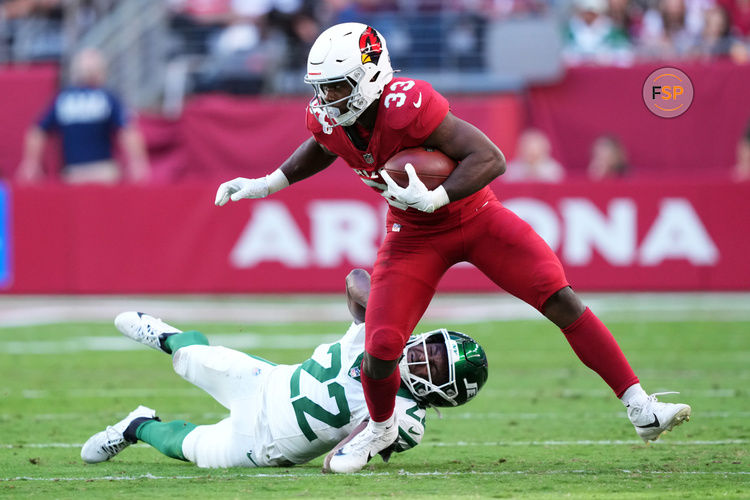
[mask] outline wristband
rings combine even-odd
[[[450,200],[446,191],[442,184],[432,191],[432,199],[434,206],[434,210],[437,210],[450,203]]]
[[[289,181],[283,172],[280,168],[265,177],[266,182],[268,187],[268,193],[269,195],[289,186]]]

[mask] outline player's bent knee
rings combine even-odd
[[[247,452],[255,448],[253,440],[250,436],[241,435],[233,432],[231,419],[224,419],[216,424],[198,426],[187,435],[182,443],[182,451],[186,459],[201,468],[252,467],[262,465],[267,465],[260,456],[254,458]]]
[[[173,353],[172,360],[174,371],[180,376],[185,377],[190,369],[191,365],[193,365],[203,357],[206,357],[204,351],[208,349],[215,349],[214,347],[201,345],[192,345],[190,346],[183,347]]]
[[[172,361],[174,370],[178,375],[183,376],[186,372],[186,358],[185,349],[180,349],[173,354]]]
[[[393,328],[380,327],[367,331],[365,343],[365,350],[368,355],[379,360],[397,360],[401,355],[404,347],[410,335]]]

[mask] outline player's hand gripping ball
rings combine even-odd
[[[456,167],[457,162],[440,151],[424,147],[417,147],[400,151],[388,160],[383,168],[400,187],[407,187],[409,182],[407,173],[405,171],[405,166],[408,162],[413,166],[419,178],[429,190],[433,190],[442,184]]]
[[[449,195],[442,184],[456,165],[453,161],[442,153],[424,148],[416,148],[400,152],[392,157],[380,171],[380,175],[388,187],[382,194],[392,206],[403,210],[412,209],[424,212],[431,213],[450,203]],[[391,172],[394,176],[401,177],[401,183],[391,177]],[[418,170],[411,162],[416,161]],[[426,186],[425,181],[429,183],[431,187]]]

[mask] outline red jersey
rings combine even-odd
[[[307,126],[318,143],[345,160],[363,182],[381,194],[388,187],[378,173],[389,158],[402,150],[422,145],[441,123],[449,111],[448,101],[425,81],[402,78],[395,78],[386,85],[380,98],[377,117],[365,149],[358,149],[341,126],[331,128],[323,127],[309,106],[307,116]],[[404,210],[391,206],[389,219],[401,223],[421,225],[426,224],[442,224],[468,206],[474,206],[480,197],[484,201],[489,191],[487,187],[473,195],[450,204],[431,214],[411,209]]]

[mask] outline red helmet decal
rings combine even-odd
[[[368,26],[364,32],[361,35],[359,39],[359,45],[361,53],[362,63],[363,64],[370,62],[377,64],[382,53],[382,46],[379,34],[374,28]]]

